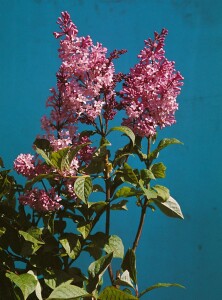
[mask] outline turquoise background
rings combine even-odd
[[[1,143],[0,154],[4,159],[7,167],[11,167],[13,161],[18,154],[30,152],[33,140],[40,131],[40,117],[46,113],[45,101],[49,94],[49,88],[55,85],[55,73],[59,65],[57,54],[58,43],[51,34],[57,29],[56,21],[61,11],[68,10],[81,35],[89,35],[96,41],[103,43],[109,50],[126,48],[129,52],[119,60],[116,70],[126,72],[137,62],[136,56],[143,45],[143,40],[165,27],[170,31],[166,41],[166,56],[171,60],[176,60],[176,67],[185,76],[185,84],[179,98],[180,108],[177,114],[177,124],[160,133],[165,137],[176,137],[184,142],[185,146],[173,146],[162,153],[162,158],[167,166],[167,178],[163,184],[169,187],[173,196],[181,205],[185,217],[184,221],[167,218],[159,212],[154,213],[150,211],[147,217],[146,230],[143,234],[137,253],[138,258],[139,286],[141,290],[157,282],[177,282],[186,286],[185,290],[174,288],[153,291],[142,299],[185,300],[220,300],[222,296],[222,256],[221,159],[222,147],[221,130],[221,118],[222,106],[221,95],[222,81],[221,77],[222,63],[222,2],[218,0],[211,1],[207,0],[140,0],[81,0],[16,0],[7,1],[0,0],[0,90],[1,102],[0,135]],[[135,232],[138,214],[133,203],[131,203],[128,217],[123,211],[115,217],[112,232],[118,232],[128,247]],[[120,221],[121,226],[115,226]],[[126,230],[127,236],[123,237]]]

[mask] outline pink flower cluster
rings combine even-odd
[[[31,179],[40,174],[46,174],[50,172],[50,167],[42,162],[41,160],[37,159],[37,156],[34,156],[30,154],[21,154],[15,159],[14,164],[14,170],[19,174],[20,174],[29,179]]]
[[[35,174],[35,159],[33,155],[29,154],[20,154],[16,159],[14,162],[14,168],[18,174],[20,174],[28,178],[32,178]]]
[[[60,32],[55,32],[54,35],[57,38],[63,37],[60,42],[59,57],[63,61],[57,74],[57,89],[53,88],[51,90],[52,95],[48,99],[47,106],[54,108],[49,118],[45,116],[42,119],[42,128],[48,132],[52,127],[60,132],[61,128],[68,128],[70,123],[75,123],[79,121],[88,124],[94,124],[94,120],[101,114],[104,105],[109,105],[110,99],[113,107],[114,97],[113,81],[114,71],[114,66],[112,60],[117,57],[106,58],[107,49],[98,42],[95,46],[89,36],[83,37],[77,37],[78,30],[71,20],[68,12],[63,12],[57,22],[61,30]]]
[[[62,205],[59,203],[62,199],[55,192],[55,188],[51,188],[47,193],[46,191],[35,188],[34,190],[28,191],[24,194],[19,197],[19,199],[20,203],[24,205],[28,205],[32,208],[38,211],[46,212],[49,211],[54,211],[62,208]]]
[[[164,42],[168,31],[164,28],[160,34],[155,33],[154,40],[150,39],[145,41],[145,46],[138,56],[139,62],[131,69],[129,74],[115,73],[113,61],[126,52],[125,50],[114,50],[107,59],[107,49],[99,43],[94,45],[90,37],[77,37],[78,31],[67,12],[62,12],[57,22],[61,31],[53,33],[56,38],[60,38],[59,56],[61,60],[61,65],[56,75],[57,79],[57,87],[50,90],[51,96],[47,99],[46,106],[51,108],[50,116],[42,116],[41,123],[42,128],[45,132],[43,138],[48,140],[53,151],[58,151],[65,148],[86,144],[73,159],[68,170],[59,171],[41,161],[39,157],[28,154],[20,154],[14,162],[14,169],[27,178],[31,179],[40,174],[55,173],[56,177],[52,189],[48,191],[35,188],[31,191],[27,191],[19,198],[21,203],[40,211],[53,211],[61,208],[60,202],[61,198],[54,192],[60,190],[61,194],[66,195],[67,199],[76,199],[73,186],[79,169],[90,164],[95,148],[88,145],[90,141],[88,136],[80,136],[76,126],[79,122],[92,125],[96,131],[102,135],[108,130],[108,121],[113,119],[119,109],[124,109],[127,115],[123,120],[122,125],[128,126],[138,135],[142,137],[149,137],[155,135],[158,126],[162,128],[175,123],[175,111],[179,108],[176,99],[180,92],[183,78],[180,73],[175,70],[174,63],[165,59]],[[122,91],[116,92],[117,83],[124,81]],[[121,100],[119,104],[117,101],[117,95]],[[97,116],[101,117],[98,122]]]
[[[163,48],[166,35],[168,32],[164,28],[160,34],[155,32],[155,36],[154,40],[149,39],[145,41],[145,46],[138,56],[140,60],[130,71],[130,73],[126,79],[121,94],[123,98],[121,103],[128,116],[129,117],[124,119],[122,124],[129,127],[138,135],[142,137],[147,137],[155,135],[157,126],[161,128],[172,125],[175,121],[175,111],[179,108],[176,99],[180,92],[183,78],[180,73],[175,70],[173,61],[169,61],[164,57],[165,52]]]

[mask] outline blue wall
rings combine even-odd
[[[129,52],[120,59],[117,69],[126,72],[136,63],[136,55],[143,46],[143,40],[152,35],[154,30],[159,31],[165,26],[170,31],[166,43],[166,53],[168,58],[176,61],[176,67],[185,76],[185,84],[179,97],[180,109],[177,114],[177,124],[162,132],[163,136],[176,137],[184,142],[184,146],[175,146],[166,150],[162,156],[168,168],[165,184],[169,186],[173,195],[180,203],[185,216],[185,221],[169,219],[157,212],[148,214],[146,228],[137,253],[140,284],[141,289],[156,282],[178,282],[186,286],[186,291],[175,288],[153,291],[147,299],[181,300],[208,299],[220,300],[222,293],[221,281],[222,277],[222,251],[221,164],[220,155],[222,151],[221,129],[222,97],[221,93],[222,79],[220,75],[222,67],[222,2],[218,0],[211,1],[207,0],[90,0],[16,0],[6,1],[0,0],[0,36],[1,40],[0,57],[0,87],[1,101],[0,136],[1,142],[0,153],[9,168],[12,164],[12,160],[19,154],[29,152],[33,141],[40,130],[40,118],[45,112],[45,100],[49,94],[48,90],[55,84],[55,73],[59,65],[57,57],[57,43],[51,33],[57,29],[55,22],[61,11],[68,10],[81,35],[89,34],[94,40],[102,42],[109,50],[126,48]],[[130,211],[130,221],[122,213],[115,218],[122,223],[118,233],[123,236],[124,230],[128,230],[128,236],[125,241],[129,242],[128,237],[133,234],[135,224],[134,205]]]

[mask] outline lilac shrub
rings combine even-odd
[[[115,50],[109,54],[107,49],[100,43],[94,44],[90,36],[79,37],[77,27],[72,21],[68,12],[62,12],[58,19],[59,31],[54,33],[54,37],[61,40],[58,51],[61,64],[56,74],[57,84],[50,89],[50,95],[45,103],[50,113],[41,118],[42,133],[38,135],[33,145],[36,154],[21,154],[14,160],[14,171],[26,178],[25,186],[18,185],[8,171],[2,170],[0,180],[2,190],[1,194],[0,211],[4,217],[6,210],[10,212],[7,220],[3,218],[0,222],[0,255],[3,259],[0,265],[0,277],[4,284],[4,293],[13,299],[94,299],[138,299],[155,288],[181,285],[170,283],[157,284],[141,291],[138,284],[136,266],[136,252],[143,229],[147,209],[159,209],[169,217],[184,218],[179,205],[171,195],[169,189],[153,180],[164,178],[166,169],[163,163],[154,162],[160,151],[172,144],[182,144],[179,140],[172,138],[165,138],[154,148],[158,130],[176,123],[175,114],[178,108],[177,97],[180,93],[184,78],[175,68],[175,63],[165,58],[164,43],[168,32],[164,28],[159,35],[156,31],[153,39],[145,40],[145,46],[138,56],[139,62],[131,68],[129,74],[116,73],[114,63],[127,50]],[[132,241],[132,246],[125,252],[121,238],[110,233],[111,210],[125,210],[129,198],[141,211],[135,236]],[[127,137],[127,143],[114,151],[108,137],[114,131]],[[89,263],[87,276],[81,266],[81,256],[82,252],[88,252],[93,262]],[[111,261],[117,257],[122,259],[118,270],[113,270]],[[102,287],[102,278],[105,271],[109,274],[110,284]],[[138,161],[136,169],[131,166],[128,159],[131,154]],[[119,120],[119,126],[110,127],[113,119]],[[25,264],[23,270],[17,267],[18,262]],[[119,111],[124,112],[123,120],[118,115]],[[141,145],[143,140],[147,141],[145,148]],[[13,198],[14,207],[10,203]],[[84,123],[84,130],[80,129]]]

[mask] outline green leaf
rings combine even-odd
[[[120,131],[127,135],[129,137],[133,144],[134,146],[135,140],[135,135],[131,129],[125,126],[116,126],[118,127],[114,127],[109,130],[107,134],[108,134],[113,131]]]
[[[156,198],[157,196],[157,192],[152,188],[150,188],[148,189],[143,186],[144,184],[144,183],[140,178],[139,183],[140,187],[144,194],[147,198],[148,200],[151,199]]]
[[[27,274],[16,275],[15,273],[11,272],[7,272],[6,274],[6,278],[7,276],[21,291],[24,297],[24,300],[26,300],[28,296],[34,292],[37,284],[37,281],[33,275],[26,273]]]
[[[89,142],[87,143],[81,144],[77,146],[73,147],[75,146],[70,147],[68,152],[67,152],[65,156],[62,157],[61,165],[61,169],[64,170],[68,170],[70,169],[70,165],[75,156],[76,156],[81,149],[90,144],[92,144]]]
[[[148,169],[142,169],[140,172],[140,176],[142,180],[143,180],[146,185],[150,182],[150,179],[155,179],[155,177],[152,171]]]
[[[137,283],[137,279],[136,264],[136,257],[135,253],[133,249],[128,249],[128,251],[126,253],[121,266],[123,270],[123,271],[128,270],[131,278],[135,284]]]
[[[105,146],[100,146],[93,154],[92,159],[90,163],[84,170],[86,173],[90,174],[94,174],[99,173],[104,171],[104,158],[107,153],[107,150]]]
[[[37,284],[35,290],[36,298],[37,296],[38,300],[43,300],[41,292],[42,292],[42,289],[39,280],[38,282],[38,278],[36,274],[37,273],[35,273],[31,270],[27,272],[29,273],[27,274],[30,274],[34,276],[37,281]]]
[[[104,209],[107,205],[107,202],[103,201],[99,201],[97,202],[88,202],[88,206],[92,211],[97,213]]]
[[[131,166],[126,163],[124,163],[123,168],[124,169],[120,169],[116,171],[120,174],[122,180],[125,182],[125,181],[135,185],[138,185],[138,180],[136,175],[134,171]]]
[[[115,235],[111,235],[109,238],[108,242],[105,246],[104,249],[106,252],[107,253],[112,253],[113,251],[113,257],[119,258],[123,258],[124,254],[124,246],[121,239],[117,236]]]
[[[81,250],[81,244],[78,238],[78,236],[72,233],[64,233],[60,239],[61,240],[59,240],[63,247],[66,251],[67,255],[72,259],[76,259],[79,255]]]
[[[88,269],[89,278],[88,281],[87,290],[90,292],[94,291],[98,285],[104,273],[110,264],[113,257],[113,253],[110,253],[106,255],[91,263]]]
[[[14,196],[16,189],[16,183],[13,177],[8,175],[10,172],[10,170],[5,170],[0,172],[0,198],[4,196],[8,196],[8,201],[9,199],[12,204],[12,200]]]
[[[130,287],[134,289],[134,286],[130,277],[129,272],[127,269],[126,271],[124,271],[120,277],[119,279],[118,277],[117,281],[116,279],[114,283],[116,285],[126,286]]]
[[[34,145],[34,148],[37,153],[37,154],[41,155],[44,160],[45,160],[47,164],[52,165],[51,161],[49,157],[50,155],[50,151],[52,151],[52,149],[49,140],[45,139],[36,139],[33,145]]]
[[[94,184],[96,185],[93,185],[93,192],[100,192],[105,193],[105,192],[102,186],[98,184]]]
[[[163,201],[167,201],[169,199],[170,195],[169,189],[161,185],[156,185],[153,187],[156,191],[159,198],[160,197],[162,200]]]
[[[166,174],[165,175],[166,167],[163,163],[160,162],[160,163],[153,164],[151,167],[151,171],[155,177],[156,178],[165,178]]]
[[[82,131],[79,137],[80,141],[82,137],[87,137],[85,136],[89,137],[97,133],[96,132],[96,131],[89,130],[86,130]]]
[[[87,203],[89,195],[91,194],[92,190],[92,181],[90,177],[89,177],[82,176],[77,178],[74,184],[74,189],[75,193],[79,199],[83,201],[85,203]]]
[[[109,238],[105,233],[101,232],[97,232],[96,234],[92,235],[91,235],[87,238],[92,241],[92,242],[88,244],[86,248],[84,248],[84,250],[89,252],[91,256],[92,256],[97,260],[102,256],[105,245],[106,244],[108,243],[108,238]]]
[[[70,149],[70,147],[65,147],[67,148],[60,149],[56,151],[51,152],[50,157],[50,159],[51,165],[60,170],[64,169],[64,165],[62,165],[62,163],[67,155]]]
[[[100,248],[104,248],[105,244],[109,243],[108,242],[109,236],[108,237],[105,233],[101,232],[98,232],[93,235],[90,235],[89,239],[92,241],[94,247],[95,246],[100,247]]]
[[[118,164],[120,166],[127,161],[128,157],[131,156],[135,156],[131,153],[129,152],[123,152],[122,150],[122,153],[120,149],[118,153],[118,150],[113,161],[113,165],[114,169]]]
[[[4,236],[5,231],[6,233],[6,228],[4,227],[0,227],[0,238],[3,234]]]
[[[65,271],[57,269],[56,268],[52,270],[53,269],[48,269],[46,274],[45,272],[44,275],[44,280],[45,282],[50,288],[54,290],[56,287],[65,282],[72,279],[73,280],[73,284],[76,285],[80,286],[86,279],[86,277],[84,276],[79,268],[74,268],[72,267]]]
[[[177,218],[184,219],[184,217],[183,215],[180,207],[176,200],[170,196],[167,201],[163,202],[158,200],[159,199],[153,199],[154,202],[163,213],[168,216],[171,217]]]
[[[30,242],[34,244],[35,244],[39,245],[38,244],[42,245],[45,244],[42,240],[37,239],[29,233],[27,232],[25,232],[21,230],[19,230],[19,234],[22,235],[25,240]]]
[[[29,189],[27,190],[31,189],[34,184],[43,180],[44,179],[52,179],[56,177],[58,177],[58,175],[54,173],[50,173],[48,174],[41,174],[37,176],[36,176],[32,179],[26,182],[25,187],[25,189]]]
[[[105,139],[107,138],[102,137],[100,143],[100,148],[102,146],[103,147],[107,146],[111,146],[111,142],[110,144],[109,140]]]
[[[100,258],[103,254],[103,253],[102,249],[96,246],[93,246],[93,244],[89,244],[88,246],[84,248],[84,251],[88,252],[90,256],[91,256],[96,260]]]
[[[68,281],[69,280],[73,279],[71,275],[70,277],[65,271],[57,269],[47,269],[46,273],[44,275],[44,281],[48,287],[49,285],[49,287],[54,290],[56,287],[63,283]]]
[[[149,292],[154,289],[158,288],[167,287],[176,287],[185,288],[185,287],[179,284],[173,283],[158,283],[156,284],[151,286],[146,289],[139,294],[139,298],[143,296],[145,293]]]
[[[43,218],[44,227],[49,230],[50,233],[54,234],[54,223],[55,219],[54,217],[55,213],[54,212],[50,212],[50,213],[44,215]]]
[[[114,204],[113,203],[110,207],[111,210],[128,210],[126,206],[126,203],[128,203],[128,200],[122,200],[118,202],[119,203]]]
[[[115,194],[113,198],[113,200],[118,198],[125,197],[129,197],[136,196],[138,194],[137,190],[131,187],[123,186],[125,187],[120,188]]]
[[[72,280],[70,280],[66,282],[61,284],[53,290],[53,291],[50,295],[46,300],[56,300],[60,299],[65,300],[65,299],[70,300],[78,299],[82,297],[88,297],[91,295],[88,293],[83,289],[77,286],[73,285],[71,285]]]
[[[77,227],[77,229],[82,235],[85,240],[89,234],[92,227],[92,222],[85,221],[87,222],[80,222]]]
[[[50,152],[52,149],[51,144],[50,146],[50,141],[47,139],[37,138],[34,142],[33,144],[34,146],[35,147],[42,150]]]
[[[152,161],[153,159],[157,158],[159,151],[160,151],[166,147],[173,144],[184,144],[178,140],[174,138],[164,138],[166,139],[162,139],[159,143],[156,149],[153,151],[148,155],[148,159]]]
[[[43,245],[38,244],[34,244],[30,242],[27,241],[23,243],[21,251],[21,255],[24,257],[30,256],[37,252],[42,246]]]
[[[134,296],[127,293],[123,292],[123,291],[116,288],[112,286],[110,287],[106,287],[99,296],[99,299],[102,300],[136,300],[140,299]]]
[[[0,272],[0,281],[1,285],[0,290],[0,299],[2,300],[13,299],[11,300],[18,299],[20,298],[15,298],[15,289],[13,285],[13,284],[10,279],[5,276],[5,272]]]

